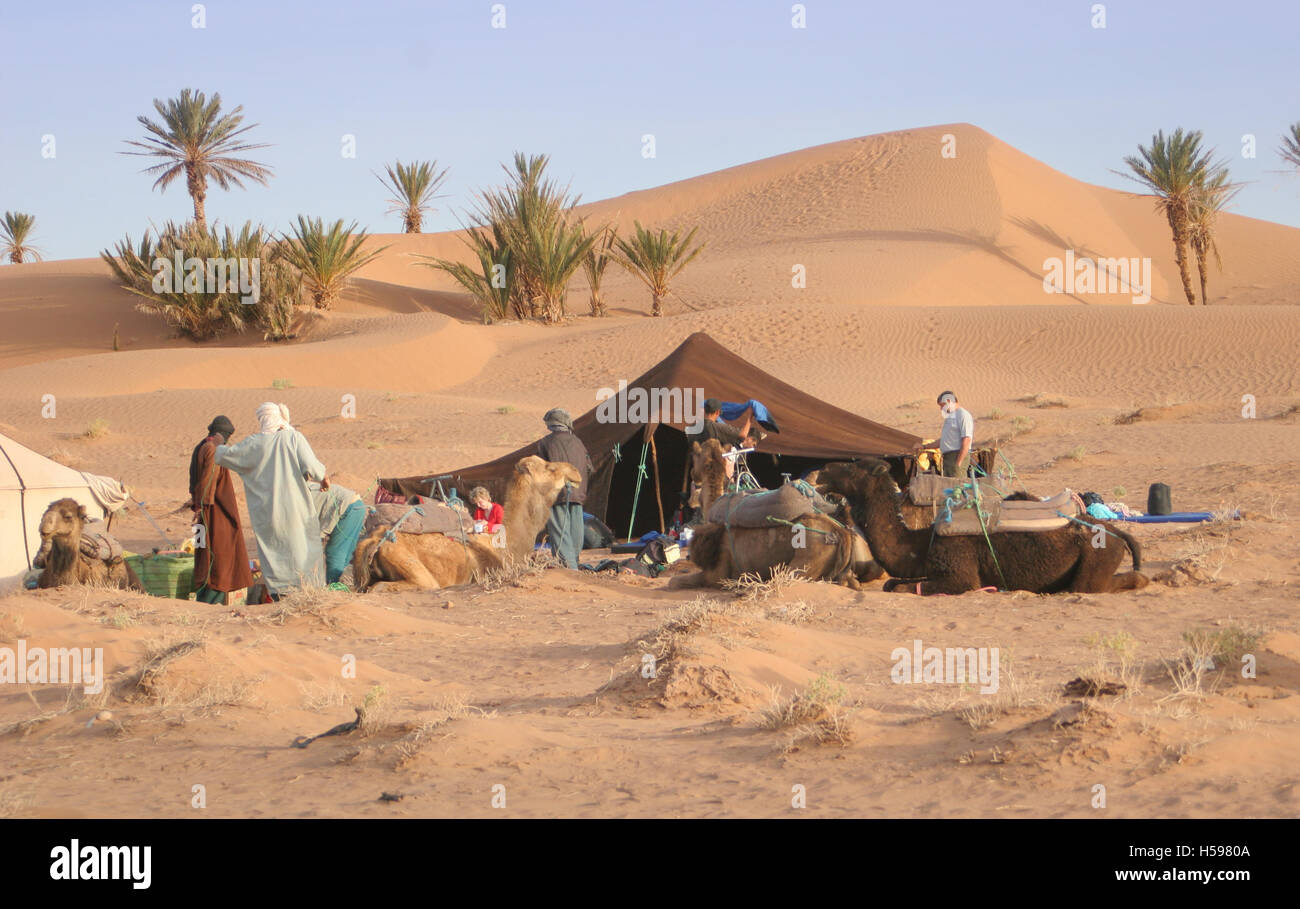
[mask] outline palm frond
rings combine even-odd
[[[1278,150],[1278,154],[1292,167],[1300,171],[1300,121],[1290,125],[1288,132],[1282,139],[1282,143]]]
[[[661,300],[668,294],[672,280],[703,251],[705,243],[691,248],[699,227],[693,228],[683,237],[678,231],[670,232],[663,228],[654,233],[642,227],[639,222],[634,221],[634,233],[631,239],[616,238],[615,243],[618,251],[614,260],[643,282],[652,293],[652,315],[661,316]]]
[[[36,218],[31,214],[6,211],[0,224],[0,258],[7,258],[11,264],[20,264],[29,260],[40,262],[42,258],[37,248],[29,242]]]
[[[431,203],[446,177],[448,169],[437,171],[437,161],[418,161],[404,166],[399,159],[395,164],[386,166],[387,178],[376,175],[380,181],[394,196],[388,200],[390,207],[387,213],[397,213],[403,215],[403,230],[407,233],[421,233],[424,212],[433,211]]]
[[[377,257],[387,246],[363,253],[361,249],[368,237],[367,231],[358,230],[355,222],[345,227],[341,218],[326,229],[321,218],[310,219],[300,215],[292,237],[284,236],[287,260],[302,272],[304,284],[317,308],[328,309],[342,292],[350,275]]]
[[[164,190],[183,174],[195,205],[195,220],[201,224],[204,220],[204,199],[209,178],[224,190],[234,186],[243,188],[245,179],[265,185],[273,173],[269,167],[239,156],[249,151],[268,147],[264,144],[251,144],[240,139],[257,124],[243,125],[242,106],[238,106],[228,113],[221,114],[221,96],[216,92],[209,101],[204,94],[187,88],[176,99],[154,99],[154,106],[160,119],[156,121],[144,116],[136,118],[146,133],[144,140],[125,140],[134,149],[122,153],[162,159],[141,171],[156,178],[152,188]]]

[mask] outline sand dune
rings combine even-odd
[[[664,319],[649,319],[647,293],[626,274],[609,272],[610,318],[486,326],[444,275],[419,266],[418,255],[462,256],[456,233],[373,238],[389,247],[300,341],[272,345],[252,333],[202,345],[172,338],[93,259],[0,267],[0,431],[64,463],[126,480],[172,542],[189,534],[187,474],[189,453],[213,414],[230,414],[242,438],[262,400],[284,401],[336,481],[368,495],[376,477],[439,472],[496,457],[540,436],[546,408],[589,409],[599,388],[635,377],[698,329],[774,375],[847,410],[928,437],[939,431],[934,395],[951,386],[976,417],[976,443],[999,439],[1019,482],[1040,495],[1068,486],[1143,507],[1149,483],[1169,483],[1176,508],[1244,512],[1245,520],[1137,529],[1153,585],[1137,594],[1037,597],[1013,592],[929,598],[800,583],[763,598],[667,591],[666,581],[537,571],[494,586],[405,594],[306,593],[282,605],[235,610],[87,589],[0,594],[0,642],[103,647],[111,682],[101,700],[51,686],[4,686],[0,694],[0,815],[188,816],[193,781],[206,781],[213,816],[489,816],[491,786],[506,785],[511,814],[526,816],[786,816],[793,780],[807,787],[814,816],[1095,816],[1090,787],[1103,779],[1113,795],[1105,816],[1295,816],[1300,708],[1300,627],[1295,619],[1300,473],[1294,454],[1300,417],[1300,230],[1226,215],[1219,235],[1225,271],[1211,273],[1211,308],[1184,305],[1166,227],[1147,201],[1073,180],[967,124],[911,130],[820,146],[583,206],[589,218],[700,229],[708,251],[682,274]],[[889,654],[918,638],[938,646],[1000,646],[1009,659],[1004,692],[991,702],[953,686],[892,684]],[[1127,293],[1047,295],[1043,261],[1070,249],[1090,257],[1151,257],[1153,302],[1136,307]],[[1261,671],[1251,680],[1223,671],[1196,697],[1178,695],[1167,670],[1193,629],[1249,631]],[[820,744],[801,728],[768,728],[761,712],[823,678],[843,688],[848,738]],[[1132,639],[1131,691],[1101,698],[1069,695],[1065,684],[1085,672],[1122,673],[1109,641]],[[124,545],[140,552],[164,544],[154,526],[134,509],[113,525]],[[361,705],[374,707],[370,729],[295,749],[289,742],[352,719]],[[161,644],[196,641],[142,688],[130,684]],[[641,655],[653,646],[666,659],[656,680],[640,676]],[[76,773],[49,761],[60,749],[76,749]],[[571,313],[586,310],[581,279],[568,298]],[[343,654],[357,658],[357,678],[340,678]],[[791,287],[792,265],[806,266],[807,288]],[[41,417],[45,394],[58,397],[57,417]],[[946,134],[956,137],[956,159],[939,154]],[[85,725],[104,708],[114,719]]]

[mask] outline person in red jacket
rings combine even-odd
[[[472,516],[475,523],[476,532],[495,533],[504,524],[504,512],[501,504],[492,502],[489,492],[486,488],[479,486],[471,490],[470,499],[474,507]]]

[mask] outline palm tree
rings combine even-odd
[[[309,219],[299,215],[294,237],[284,236],[287,260],[301,272],[305,288],[317,309],[328,309],[343,290],[350,275],[378,256],[387,246],[362,254],[361,247],[369,235],[363,230],[358,230],[355,222],[345,228],[341,218],[326,230],[321,218]]]
[[[704,244],[688,250],[698,229],[693,227],[683,238],[675,231],[670,234],[665,228],[653,234],[634,221],[634,235],[630,241],[616,237],[615,244],[619,252],[614,258],[618,263],[645,283],[652,293],[652,316],[662,316],[661,300],[669,293],[671,280],[704,249]]]
[[[1185,295],[1190,305],[1196,305],[1189,272],[1186,253],[1190,232],[1190,215],[1196,188],[1204,184],[1213,168],[1211,161],[1214,152],[1201,149],[1202,133],[1178,128],[1167,138],[1161,130],[1153,136],[1150,148],[1138,145],[1139,155],[1125,157],[1125,162],[1133,173],[1118,173],[1143,185],[1156,197],[1156,209],[1165,214],[1171,229],[1177,263]]]
[[[445,179],[448,169],[437,172],[437,161],[419,161],[405,166],[398,160],[394,165],[386,166],[387,178],[376,175],[385,188],[394,194],[394,198],[388,200],[391,206],[388,212],[401,214],[403,219],[403,232],[408,233],[421,233],[424,212],[434,210],[430,204]]]
[[[188,191],[193,200],[194,222],[206,227],[205,202],[209,177],[225,191],[232,185],[243,188],[242,177],[265,185],[272,172],[269,168],[250,160],[232,156],[266,146],[241,142],[237,139],[257,124],[242,126],[241,105],[226,115],[220,114],[221,96],[215,93],[209,103],[203,93],[184,88],[179,98],[153,101],[162,123],[157,123],[144,116],[136,118],[149,134],[144,141],[126,140],[130,144],[144,150],[122,152],[126,154],[161,158],[161,162],[144,169],[144,173],[159,175],[153,187],[164,189],[181,175],[185,175]]]
[[[592,234],[593,242],[582,263],[589,287],[591,314],[600,318],[607,314],[601,295],[601,286],[605,269],[613,258],[613,251],[617,237],[616,227],[612,224],[605,224]]]
[[[0,257],[8,257],[10,264],[21,264],[29,258],[33,261],[40,261],[41,257],[37,249],[28,242],[35,220],[34,215],[23,213],[6,211],[0,224]]]
[[[1282,145],[1278,150],[1279,155],[1291,166],[1300,170],[1300,122],[1295,122],[1289,128],[1289,134],[1283,136]]]
[[[1218,216],[1224,206],[1240,191],[1240,186],[1228,183],[1228,168],[1220,163],[1196,187],[1189,215],[1189,244],[1196,257],[1199,275],[1202,305],[1207,305],[1208,261],[1211,254],[1221,272],[1222,264],[1215,238],[1215,229]]]
[[[576,264],[566,253],[574,251],[582,227],[573,220],[572,211],[579,198],[544,175],[549,156],[515,153],[513,170],[502,164],[509,180],[505,187],[480,193],[478,210],[470,217],[477,226],[499,231],[514,260],[514,278],[510,295],[511,305],[518,317],[552,320],[563,315],[563,292],[553,284],[559,274],[571,275],[579,267],[586,250],[580,250]]]
[[[479,263],[478,269],[457,261],[425,256],[419,257],[428,260],[419,264],[446,272],[473,297],[482,309],[483,321],[487,323],[506,318],[511,314],[510,296],[513,285],[514,259],[500,229],[471,228],[466,230],[466,241]]]
[[[579,269],[595,241],[594,237],[586,236],[581,224],[566,217],[536,219],[529,224],[522,243],[516,248],[527,268],[534,287],[533,310],[547,322],[561,321],[567,314],[565,304],[568,284],[573,274]]]
[[[302,276],[285,258],[285,244],[276,244],[269,232],[248,222],[237,232],[226,226],[222,232],[190,222],[180,226],[169,221],[159,231],[155,241],[147,230],[137,247],[128,235],[112,249],[100,252],[120,286],[141,298],[135,309],[161,317],[182,335],[197,340],[210,339],[228,331],[238,332],[257,324],[269,341],[292,338]],[[202,263],[202,272],[194,272],[198,286],[158,280],[161,275],[170,275],[179,282],[180,275],[156,270],[159,260],[170,263],[177,254]],[[235,260],[259,263],[255,301],[245,302],[248,288],[217,264]]]

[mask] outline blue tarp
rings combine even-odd
[[[772,432],[780,432],[779,428],[763,403],[753,399],[741,403],[727,402],[721,402],[720,415],[723,421],[731,423],[738,419],[745,410],[752,406],[754,410],[754,419],[766,429]]]
[[[1164,515],[1149,515],[1125,517],[1119,517],[1119,521],[1135,523],[1193,523],[1209,521],[1214,519],[1214,514],[1209,512],[1183,512]]]

